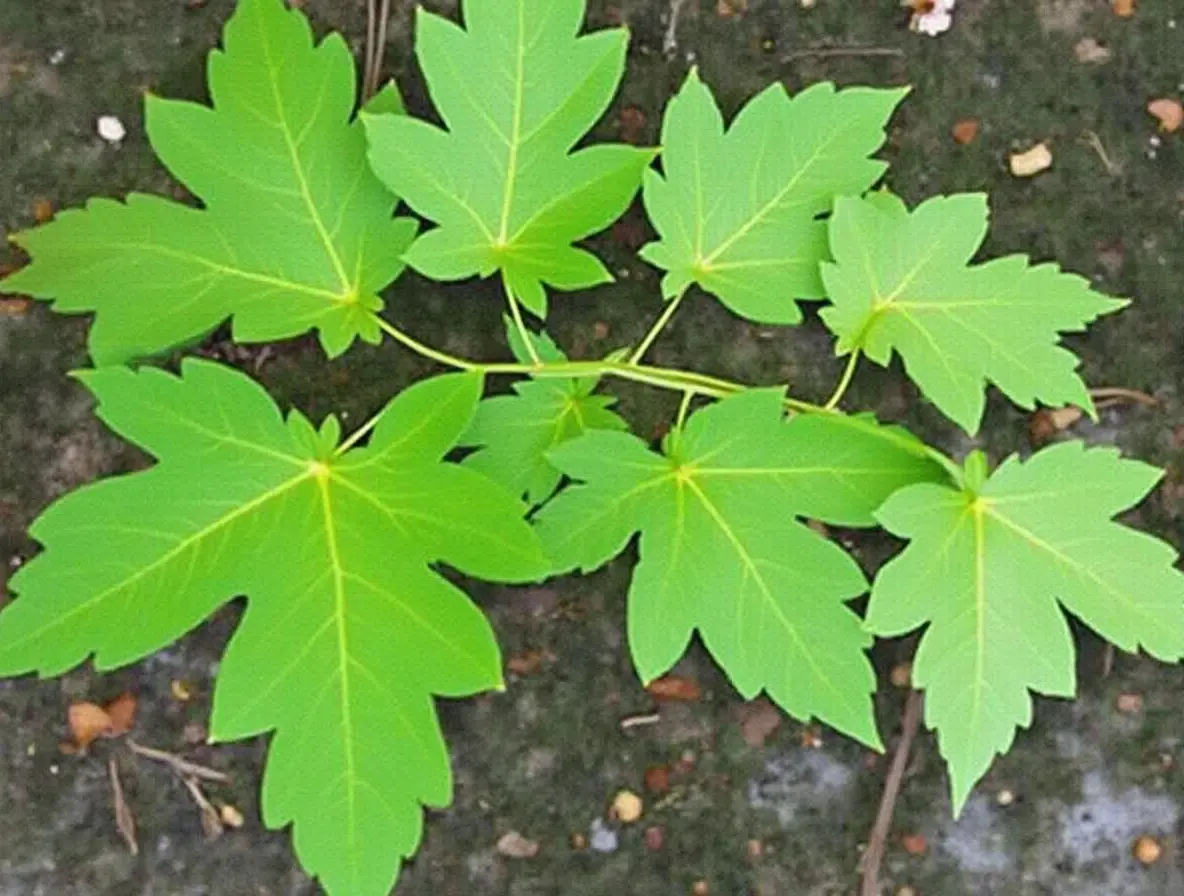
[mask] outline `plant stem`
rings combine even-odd
[[[480,369],[482,365],[472,362],[433,348],[422,343],[380,317],[376,317],[377,323],[381,329],[401,344],[424,357],[444,365],[462,370],[473,370]]]
[[[381,318],[376,317],[379,327],[401,344],[424,357],[448,367],[490,375],[526,375],[537,378],[552,378],[613,377],[691,395],[700,395],[719,398],[745,391],[753,386],[697,372],[613,360],[544,362],[540,360],[534,363],[504,362],[483,363],[461,358],[428,346]],[[845,416],[834,407],[835,399],[825,406],[786,396],[782,401],[787,411],[799,413],[822,413]],[[925,445],[916,450],[943,467],[955,482],[961,474],[959,466],[934,448]],[[354,445],[374,424],[369,421],[360,431],[352,434],[338,450],[340,454]],[[843,379],[849,381],[851,369]]]
[[[504,291],[513,321],[528,354],[535,367],[541,366],[542,363],[529,331],[524,322],[518,302],[504,276],[502,279]]]
[[[673,317],[686,293],[685,289],[667,303],[666,307],[629,359],[629,363],[638,364],[651,346]]]
[[[835,410],[852,382],[853,376],[860,357],[860,351],[857,347],[852,352],[840,381],[831,397],[824,406],[826,410]]]
[[[685,391],[678,410],[675,425],[676,430],[682,430],[691,402],[694,397],[694,392],[690,391]]]

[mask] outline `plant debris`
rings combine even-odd
[[[1146,110],[1159,121],[1159,128],[1162,132],[1169,133],[1177,131],[1184,123],[1184,107],[1181,102],[1173,98],[1161,98],[1150,101]]]
[[[1161,845],[1157,839],[1148,835],[1144,835],[1137,838],[1132,845],[1132,853],[1136,860],[1144,865],[1151,865],[1155,863],[1161,858],[1163,850]]]
[[[646,689],[649,694],[660,701],[698,702],[702,696],[700,685],[693,679],[684,676],[674,675],[667,675],[650,682]]]
[[[136,856],[139,852],[135,819],[131,809],[126,800],[119,773],[116,759],[113,755],[108,761],[108,767],[109,777],[112,789],[113,807],[117,830],[127,846],[131,855]]]
[[[1048,169],[1052,165],[1053,159],[1052,153],[1046,143],[1040,142],[1028,150],[1011,154],[1009,158],[1009,167],[1012,174],[1017,177],[1031,177]]]
[[[771,702],[762,698],[758,698],[745,704],[740,710],[741,735],[749,746],[755,748],[763,747],[768,738],[774,734],[782,723],[782,714]]]
[[[977,138],[980,128],[980,124],[978,120],[973,118],[964,118],[955,123],[951,131],[951,135],[956,142],[962,145],[967,145],[973,142]]]
[[[635,823],[641,817],[643,810],[643,801],[639,796],[628,790],[621,790],[615,795],[611,808],[611,817],[625,824]]]
[[[1092,37],[1084,37],[1074,47],[1074,54],[1080,63],[1087,64],[1101,64],[1109,61],[1112,56],[1111,51]]]
[[[524,860],[536,857],[541,849],[538,842],[525,837],[517,831],[510,831],[505,834],[497,841],[496,850],[500,855],[510,858]]]

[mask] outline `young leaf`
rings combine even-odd
[[[487,621],[464,594],[428,566],[438,562],[496,581],[527,581],[543,576],[548,568],[519,501],[477,473],[440,460],[469,423],[481,390],[479,374],[456,374],[425,381],[403,392],[384,411],[366,448],[339,453],[335,419],[317,431],[296,411],[285,420],[262,388],[239,372],[208,362],[187,359],[178,378],[154,369],[107,368],[79,375],[100,400],[100,415],[112,428],[159,459],[153,468],[86,486],[52,505],[30,530],[46,550],[20,570],[9,585],[19,597],[0,614],[0,675],[61,673],[91,656],[102,670],[130,663],[175,640],[234,595],[248,595],[246,614],[219,669],[211,728],[214,740],[239,739],[274,730],[261,800],[264,820],[272,828],[293,822],[296,854],[332,895],[386,896],[402,859],[417,848],[422,830],[422,805],[445,806],[452,791],[448,757],[433,709],[432,695],[461,696],[501,685],[499,653]]]
[[[646,175],[643,201],[661,239],[642,248],[641,257],[668,272],[661,283],[664,296],[670,300],[695,283],[740,315],[760,322],[790,324],[802,320],[795,299],[816,299],[824,297],[818,263],[828,258],[825,222],[817,217],[830,209],[836,196],[863,193],[879,179],[887,165],[867,157],[884,143],[886,121],[907,90],[837,89],[830,83],[815,84],[791,98],[781,84],[773,84],[744,106],[727,131],[712,93],[693,69],[679,93],[667,104],[662,131],[662,176],[650,169]]]
[[[628,634],[635,665],[646,683],[662,675],[679,659],[695,629],[741,693],[749,699],[763,689],[787,711],[802,719],[815,716],[865,743],[879,747],[869,694],[875,687],[859,619],[843,604],[867,589],[862,571],[846,552],[794,518],[807,513],[823,519],[866,522],[877,502],[905,483],[941,479],[941,469],[883,437],[873,451],[876,429],[864,420],[860,436],[838,415],[783,419],[782,395],[773,389],[738,394],[693,414],[683,431],[668,438],[665,456],[651,452],[642,441],[626,433],[594,431],[561,445],[548,455],[560,470],[584,484],[569,486],[539,512],[537,521],[546,551],[558,570],[594,570],[620,552],[636,532],[641,531],[640,557],[629,593]],[[847,455],[839,448],[848,437],[864,443]]]
[[[405,257],[411,266],[430,278],[449,281],[501,272],[510,292],[539,317],[546,314],[545,284],[560,290],[579,289],[613,279],[597,257],[570,244],[610,225],[627,207],[654,152],[623,145],[598,145],[570,152],[607,107],[623,74],[627,34],[622,28],[576,37],[586,8],[584,0],[464,0],[462,7],[466,30],[420,8],[417,13],[416,49],[432,98],[448,130],[404,116],[365,116],[373,168],[414,210],[439,225],[416,240]]]
[[[255,342],[286,338],[316,328],[326,352],[339,355],[359,336],[374,343],[381,337],[374,315],[383,305],[376,294],[402,271],[401,256],[415,233],[414,221],[391,218],[396,200],[368,169],[361,125],[350,120],[355,100],[355,69],[347,43],[336,33],[315,46],[305,16],[275,0],[242,0],[225,28],[224,49],[209,56],[209,84],[214,107],[150,97],[146,100],[147,134],[161,161],[205,204],[201,211],[159,197],[133,194],[125,202],[93,198],[84,209],[65,211],[50,224],[13,237],[33,258],[33,263],[7,280],[4,288],[55,301],[54,309],[64,313],[97,312],[90,338],[91,353],[98,364],[118,363],[158,352],[200,336],[233,314],[235,340]],[[382,92],[381,108],[396,108],[388,90]]]
[[[1024,462],[1011,457],[976,489],[971,462],[964,490],[933,484],[912,485],[892,495],[876,515],[887,529],[912,543],[877,574],[866,622],[869,631],[891,637],[928,623],[913,665],[914,682],[926,691],[926,723],[937,731],[941,750],[949,765],[955,811],[960,811],[976,781],[985,773],[995,755],[1009,750],[1017,727],[1028,727],[1033,716],[1029,691],[1070,698],[1075,693],[1073,642],[1058,602],[1100,634],[1128,652],[1142,648],[1159,659],[1173,662],[1184,656],[1184,575],[1172,568],[1177,552],[1164,542],[1110,520],[1136,503],[1154,486],[1162,472],[1144,464],[1119,458],[1117,451],[1067,442],[1043,450]]]
[[[900,353],[910,377],[939,409],[971,434],[976,433],[983,413],[985,380],[996,383],[1015,403],[1031,409],[1037,400],[1052,406],[1075,404],[1093,413],[1088,391],[1076,372],[1077,358],[1058,344],[1061,331],[1079,331],[1092,320],[1127,304],[1092,291],[1086,279],[1061,272],[1055,264],[1030,266],[1025,256],[1009,256],[971,267],[969,262],[986,236],[988,213],[985,195],[967,194],[929,199],[910,213],[900,199],[884,193],[861,199],[840,198],[830,222],[831,247],[836,263],[823,265],[823,276],[832,305],[820,314],[839,339],[840,354],[858,350],[881,365],[887,365],[894,350]]]
[[[539,504],[552,494],[559,483],[562,474],[547,459],[547,452],[561,443],[592,429],[625,430],[629,425],[609,408],[617,401],[615,396],[593,394],[599,381],[596,377],[565,379],[547,377],[513,383],[514,395],[497,396],[483,400],[461,444],[479,448],[463,462],[502,485],[516,495],[526,494],[529,505]],[[551,362],[567,360],[565,355],[546,334],[531,335],[540,359]],[[522,340],[516,328],[508,325],[507,330],[512,345]],[[515,345],[515,353],[522,361],[525,349]]]

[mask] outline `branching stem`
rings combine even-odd
[[[519,304],[508,283],[503,276],[503,286],[505,295],[514,324],[523,342],[528,355],[536,368],[542,363],[529,331],[524,322]]]
[[[845,394],[851,383],[860,357],[860,351],[857,347],[852,352],[839,382],[834,392],[824,407],[828,410],[835,410]]]
[[[639,364],[641,360],[653,343],[666,327],[676,312],[683,298],[686,294],[686,289],[668,302],[664,310],[628,360],[630,364]]]
[[[428,359],[457,370],[478,372],[484,375],[526,375],[537,378],[559,378],[612,377],[683,393],[685,402],[697,395],[720,398],[745,391],[752,386],[693,371],[659,367],[624,361],[609,360],[544,362],[540,359],[531,363],[507,362],[479,362],[461,358],[428,346],[379,317],[378,322],[381,329],[402,345]],[[843,415],[836,409],[837,399],[834,395],[828,405],[820,405],[787,396],[783,400],[786,410],[795,413],[821,413]],[[959,467],[936,449],[924,446],[924,453],[948,471],[955,480],[959,474]],[[338,450],[339,454],[356,444],[377,422],[373,417],[346,440]],[[849,381],[854,365],[850,363],[844,380]],[[841,399],[842,391],[836,390],[836,395]]]

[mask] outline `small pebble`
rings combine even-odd
[[[651,826],[646,829],[644,833],[644,841],[647,849],[653,852],[659,851],[663,848],[664,840],[664,828],[660,826]]]
[[[635,822],[642,816],[643,806],[641,798],[629,790],[621,790],[614,798],[611,810],[614,818],[626,824]]]
[[[515,831],[510,831],[502,836],[497,842],[496,849],[498,853],[509,858],[520,859],[530,859],[538,855],[540,847],[537,842],[527,838]]]
[[[236,807],[230,804],[224,804],[220,807],[219,814],[219,818],[224,826],[234,829],[240,829],[244,824],[245,820],[241,811]]]
[[[1136,839],[1132,848],[1133,855],[1141,864],[1150,865],[1158,861],[1162,855],[1162,845],[1153,837],[1145,835]]]
[[[706,880],[697,880],[692,887],[692,892],[693,896],[709,896],[710,892],[710,887]]]
[[[117,116],[105,115],[98,118],[97,123],[97,131],[99,136],[104,140],[113,144],[119,144],[126,136],[126,128]]]
[[[1004,807],[1011,806],[1015,801],[1015,794],[1009,789],[1001,789],[996,796],[996,801],[999,806]]]
[[[619,838],[616,832],[606,826],[601,819],[595,819],[592,824],[590,831],[589,844],[594,851],[607,854],[615,852],[619,846]]]

